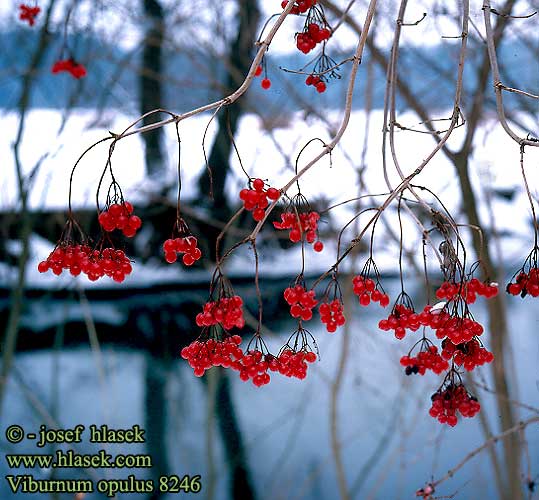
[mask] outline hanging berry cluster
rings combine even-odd
[[[125,201],[122,203],[109,203],[103,210],[98,217],[99,223],[104,230],[108,232],[112,232],[116,229],[120,230],[126,237],[131,238],[135,236],[142,223],[141,219],[137,216],[133,214],[134,209],[132,203]]]
[[[376,302],[383,307],[387,307],[390,301],[389,297],[385,292],[380,282],[380,274],[371,256],[366,262],[361,273],[353,278],[353,293],[358,297],[360,305],[366,307],[372,302]],[[368,277],[372,274],[374,275],[374,279]]]
[[[34,6],[32,7],[26,4],[19,4],[19,19],[28,23],[29,26],[34,26],[35,22],[35,18],[40,14],[41,10],[39,6]]]
[[[474,320],[469,307],[480,296],[490,299],[498,294],[498,284],[487,281],[482,283],[472,275],[480,264],[473,264],[469,273],[465,274],[463,266],[457,256],[456,251],[447,251],[446,256],[445,267],[441,268],[446,278],[435,292],[436,298],[444,300],[433,306],[427,305],[420,314],[415,312],[411,299],[403,290],[396,300],[389,318],[380,321],[379,326],[381,330],[394,330],[395,338],[400,339],[405,337],[407,329],[414,332],[423,326],[423,336],[400,361],[407,375],[418,373],[422,375],[429,369],[437,374],[449,369],[442,385],[433,398],[433,404],[430,414],[440,422],[454,426],[457,422],[457,411],[463,416],[472,417],[479,411],[480,406],[475,399],[471,397],[462,384],[457,367],[462,367],[468,371],[494,360],[493,354],[483,347],[478,337],[483,333],[483,326]],[[438,339],[442,340],[441,351],[426,337],[425,332],[427,327],[432,329]],[[419,345],[419,351],[414,357],[411,352]],[[454,249],[450,242],[446,242],[446,248]]]
[[[481,283],[477,278],[473,278],[468,281],[460,283],[444,281],[436,291],[436,297],[442,299],[453,300],[455,297],[460,296],[465,300],[467,304],[472,304],[475,302],[478,295],[487,298],[491,298],[498,294],[498,283]]]
[[[297,15],[301,14],[306,13],[309,9],[317,4],[317,0],[296,0],[294,4],[290,13]],[[284,9],[288,3],[288,0],[283,0],[281,3],[281,7]]]
[[[267,68],[265,58],[263,58],[261,64],[257,66],[254,76],[257,77],[261,76],[264,71],[264,78],[262,78],[261,82],[261,86],[264,90],[268,90],[271,86],[271,82],[267,75]]]
[[[431,396],[432,404],[429,414],[441,423],[449,425],[453,427],[457,424],[458,420],[457,414],[470,418],[476,415],[480,410],[480,405],[476,398],[470,395],[462,383],[460,376],[455,370],[450,370],[438,391]]]
[[[313,249],[318,252],[323,251],[323,243],[317,239],[318,235],[318,223],[320,216],[318,212],[311,210],[307,200],[299,193],[293,197],[281,216],[280,222],[273,221],[273,226],[279,230],[289,230],[289,240],[294,243],[305,241],[310,244],[314,243]]]
[[[199,338],[181,350],[181,357],[189,362],[189,364],[194,370],[194,375],[200,377],[204,375],[205,371],[212,367],[221,366],[225,368],[235,367],[238,362],[243,356],[243,352],[240,346],[242,338],[238,335],[230,335],[223,330],[219,328],[210,327],[205,329]]]
[[[302,53],[306,54],[315,48],[317,44],[327,41],[331,35],[331,31],[326,27],[327,23],[324,18],[321,25],[316,22],[309,22],[305,24],[304,32],[296,34],[296,46]],[[315,11],[314,6],[311,10]]]
[[[539,247],[535,246],[526,259],[522,267],[513,277],[511,281],[506,288],[507,293],[514,296],[519,295],[523,298],[528,295],[532,297],[539,297],[539,272],[538,261]]]
[[[493,361],[494,357],[492,353],[485,348],[483,346],[478,338],[474,338],[468,342],[466,342],[459,344],[455,344],[447,338],[442,341],[442,357],[448,360],[452,359],[455,364],[459,366],[463,366],[465,370],[470,371],[477,367]]]
[[[132,266],[130,261],[122,250],[114,248],[111,242],[104,238],[93,248],[89,245],[89,240],[75,221],[70,217],[57,244],[46,260],[42,261],[38,264],[38,272],[44,273],[50,270],[57,276],[67,269],[73,277],[84,273],[90,281],[95,281],[104,276],[108,276],[118,283],[124,282],[126,276],[132,272]]]
[[[67,58],[69,59],[57,60],[53,65],[51,71],[54,74],[66,72],[76,79],[79,79],[86,76],[87,72],[85,66],[77,62],[72,58]]]
[[[243,328],[245,324],[245,320],[243,314],[243,301],[241,297],[235,294],[230,283],[218,269],[210,286],[210,300],[204,304],[203,311],[196,316],[196,324],[201,327],[207,327],[219,324],[227,331],[235,327],[239,329]],[[214,293],[217,297],[215,301],[212,298]]]
[[[385,331],[394,330],[395,339],[402,340],[406,335],[406,328],[413,332],[417,331],[420,326],[420,321],[419,316],[415,313],[411,298],[403,291],[397,298],[390,314],[387,319],[384,319],[379,322],[379,328]]]
[[[173,229],[172,236],[163,243],[164,256],[167,263],[171,264],[177,261],[178,255],[182,255],[182,261],[184,265],[191,266],[202,257],[202,253],[198,246],[198,241],[196,237],[192,235],[185,220],[182,217],[178,216]]]
[[[280,191],[272,187],[265,189],[265,182],[261,179],[257,178],[249,182],[252,188],[242,189],[239,194],[239,196],[243,203],[244,208],[248,211],[252,212],[253,220],[258,221],[263,219],[265,215],[265,210],[268,206],[270,201],[277,201],[280,197]]]
[[[54,274],[60,275],[63,270],[69,270],[72,276],[77,276],[82,273],[87,275],[89,280],[95,281],[104,276],[108,276],[118,283],[124,282],[126,276],[132,272],[132,267],[130,261],[122,250],[107,247],[99,250],[96,249],[92,250],[88,245],[79,245],[59,244],[61,245],[54,249],[46,260],[39,263],[38,267],[38,271],[42,273],[52,270]]]
[[[294,318],[299,318],[304,321],[311,320],[313,315],[312,310],[318,303],[315,297],[315,291],[313,290],[307,291],[302,278],[298,278],[297,283],[294,287],[285,288],[284,297],[290,308],[290,315]]]
[[[400,364],[405,367],[405,375],[417,374],[424,375],[429,369],[438,375],[449,368],[449,363],[438,352],[438,348],[427,339],[423,338],[417,343],[407,355],[401,357]],[[411,353],[418,344],[421,345],[420,349],[416,355],[412,357]]]
[[[319,312],[321,321],[325,326],[328,333],[334,333],[338,327],[343,326],[346,321],[344,314],[344,307],[341,289],[337,280],[337,273],[334,272],[321,301],[319,308]]]

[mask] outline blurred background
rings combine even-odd
[[[505,296],[505,285],[533,248],[533,221],[520,174],[520,151],[498,124],[486,49],[481,3],[472,1],[461,110],[466,120],[416,180],[439,196],[424,197],[438,211],[442,201],[458,223],[481,228],[486,248],[475,231],[461,228],[472,262],[481,253],[489,279],[500,283],[500,296],[473,304],[473,316],[485,326],[484,342],[496,361],[465,376],[465,384],[483,405],[479,415],[450,428],[429,417],[430,397],[442,383],[443,375],[406,376],[399,360],[418,340],[411,335],[399,342],[377,324],[390,313],[376,305],[360,307],[350,284],[369,256],[368,236],[340,268],[347,324],[329,335],[317,315],[308,324],[321,353],[303,381],[275,375],[264,388],[240,380],[236,372],[214,368],[198,379],[178,353],[201,333],[194,318],[208,298],[217,236],[241,204],[237,193],[248,184],[244,171],[279,188],[292,178],[298,152],[314,136],[329,143],[342,120],[350,63],[343,64],[322,95],[304,82],[315,60],[298,52],[293,35],[304,27],[297,15],[286,20],[266,55],[264,71],[242,99],[218,114],[202,113],[179,123],[180,155],[174,125],[118,141],[111,159],[115,177],[144,223],[135,239],[120,244],[135,264],[124,283],[39,273],[36,266],[50,254],[65,227],[71,168],[85,149],[111,132],[119,133],[146,111],[163,108],[179,114],[227,95],[244,81],[266,20],[280,12],[280,1],[119,0],[115,2],[40,0],[35,26],[19,21],[19,2],[0,2],[0,325],[2,348],[0,411],[2,453],[53,453],[59,449],[80,453],[149,454],[152,468],[112,469],[11,469],[1,460],[2,475],[32,474],[37,479],[153,479],[166,475],[200,475],[203,499],[415,499],[417,490],[442,477],[482,443],[539,414],[539,311],[533,299]],[[381,198],[363,199],[326,211],[331,206],[363,195],[387,192],[381,155],[387,66],[400,2],[386,0],[378,5],[358,76],[349,128],[336,149],[301,179],[301,191],[323,215],[319,225],[324,252],[305,251],[305,277],[308,286],[335,262],[339,232],[360,210],[376,205]],[[428,0],[407,7],[398,61],[395,147],[404,174],[411,173],[434,148],[436,131],[444,131],[452,115],[462,28],[462,3]],[[537,498],[539,428],[536,421],[493,441],[436,489],[436,498]],[[400,293],[399,254],[402,244],[404,285],[419,311],[443,280],[433,252],[426,250],[430,284],[424,284],[423,236],[411,216],[404,214],[402,236],[395,207],[388,207],[376,228],[372,251],[386,290],[393,299]],[[281,294],[302,269],[302,251],[268,225],[259,237],[259,277],[264,309],[263,334],[270,350],[276,354],[296,328]],[[520,18],[492,14],[503,84],[539,95],[539,39],[536,16]],[[144,444],[51,444],[38,451],[32,440],[10,445],[3,433],[11,423],[36,433],[41,425],[65,430],[79,424],[127,428],[138,425],[146,431]],[[108,142],[87,153],[73,174],[72,203],[75,216],[87,234],[97,238],[96,190],[108,157]],[[368,7],[365,0],[320,1],[335,32],[326,48],[337,63],[353,55]],[[179,159],[182,178],[182,214],[199,241],[204,257],[192,268],[165,263],[161,247],[175,222]],[[240,332],[246,345],[258,325],[253,252],[245,244],[231,255],[224,268],[237,294],[245,300],[247,326]],[[504,95],[508,121],[524,136],[538,137],[538,100],[515,94]],[[255,225],[248,212],[234,222],[223,241],[227,248],[247,235]],[[86,78],[50,73],[55,61],[70,57],[87,67]],[[501,13],[525,16],[539,9],[536,1],[507,0],[495,6]],[[532,198],[537,199],[539,153],[528,148],[525,157]],[[117,493],[117,498],[178,498],[194,493]],[[351,223],[341,236],[346,244],[358,235],[369,214]],[[314,142],[302,153],[300,166],[319,152],[320,142]],[[430,213],[412,204],[414,215],[430,228]],[[16,497],[5,480],[0,483],[0,498]],[[212,170],[214,195],[211,199],[205,157]],[[388,180],[393,187],[401,179],[391,166]],[[52,499],[74,498],[74,494],[46,493]],[[259,86],[262,76],[272,80],[268,91]],[[143,126],[167,116],[146,117]],[[96,491],[84,499],[107,498]]]

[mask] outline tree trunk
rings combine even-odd
[[[143,0],[144,14],[148,27],[143,42],[142,66],[140,76],[140,105],[141,114],[163,107],[162,100],[162,49],[164,34],[164,21],[163,10],[158,0]],[[164,165],[164,157],[162,149],[162,127],[142,134],[145,145],[145,159],[146,171],[150,177],[163,171]],[[159,113],[143,118],[142,126],[144,126],[159,120]]]
[[[231,394],[229,376],[221,369],[217,383],[216,402],[215,406],[217,411],[218,424],[224,445],[227,464],[230,469],[231,493],[230,499],[254,500],[256,497],[256,493],[252,485],[242,438],[234,408]]]
[[[230,166],[229,162],[232,145],[230,134],[235,135],[242,112],[240,105],[234,104],[221,111],[218,117],[218,131],[208,159],[208,163],[211,170],[211,179],[205,170],[199,178],[199,187],[200,199],[207,202],[212,216],[220,220],[228,220],[231,214],[230,208],[225,195],[225,185]],[[257,35],[259,15],[257,0],[238,0],[238,27],[236,36],[229,48],[229,54],[226,62],[227,72],[225,83],[225,93],[229,93],[241,84],[251,64],[251,55]],[[204,230],[210,250],[210,258],[215,259],[215,241],[221,229],[213,227],[207,225]],[[210,199],[210,193],[213,193],[213,200]]]

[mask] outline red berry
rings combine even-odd
[[[271,82],[268,78],[264,78],[261,82],[261,87],[266,90],[270,88],[271,86]]]
[[[326,92],[325,91],[327,87],[325,82],[320,81],[320,82],[316,84],[316,90],[320,93]]]
[[[131,215],[128,220],[128,224],[136,230],[137,230],[141,227],[142,223],[141,218],[135,215]]]
[[[41,273],[47,272],[49,270],[49,266],[47,262],[45,261],[41,261],[38,265],[38,271]]]
[[[322,242],[320,241],[316,241],[313,246],[313,248],[316,252],[320,252],[322,251],[324,246]]]
[[[125,215],[125,211],[121,205],[117,204],[113,204],[108,208],[108,213],[115,219],[119,218],[120,216]]]
[[[275,201],[279,199],[280,197],[280,191],[275,188],[271,187],[267,190],[267,195],[270,200]]]
[[[258,208],[253,211],[253,219],[258,222],[259,221],[260,221],[264,218],[265,214],[265,210],[261,208]]]
[[[261,179],[258,178],[253,181],[253,188],[259,193],[263,191],[264,187],[264,181]]]
[[[182,259],[183,263],[187,266],[189,266],[193,265],[195,261],[194,257],[190,254],[187,254],[187,253],[183,255]]]

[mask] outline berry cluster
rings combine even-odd
[[[539,268],[535,267],[531,267],[528,273],[523,270],[518,274],[514,283],[509,283],[507,286],[506,291],[510,294],[515,296],[520,294],[523,299],[528,293],[531,297],[539,297]]]
[[[403,304],[396,304],[387,319],[384,319],[379,322],[379,328],[385,331],[394,330],[394,334],[397,339],[402,340],[406,334],[406,328],[412,331],[416,331],[420,325],[419,315],[415,313],[413,308],[408,307]]]
[[[74,78],[79,79],[82,77],[86,76],[87,72],[85,66],[81,64],[76,62],[73,58],[63,60],[59,60],[55,62],[51,70],[52,73],[55,74],[62,72],[69,72]]]
[[[323,77],[316,75],[312,74],[307,77],[305,82],[307,86],[311,86],[311,85],[318,91],[316,92],[323,93],[327,89],[327,85],[325,81],[324,82]]]
[[[468,342],[456,345],[448,339],[444,339],[442,343],[442,356],[447,360],[453,359],[456,365],[462,366],[468,371],[473,370],[476,366],[480,366],[493,361],[494,355],[480,344],[479,340],[475,338]]]
[[[330,302],[325,302],[321,303],[319,307],[319,311],[322,323],[326,324],[326,328],[329,333],[334,333],[338,327],[343,326],[346,321],[344,314],[343,304],[341,300],[336,298]]]
[[[142,223],[141,219],[137,216],[133,214],[133,205],[129,202],[125,201],[120,204],[116,203],[112,204],[106,209],[101,212],[98,217],[99,224],[100,224],[104,231],[111,232],[116,229],[121,230],[124,235],[125,236],[130,238],[135,236]]]
[[[484,330],[481,324],[469,317],[452,316],[445,311],[441,311],[439,315],[435,316],[432,320],[430,326],[434,328],[435,330],[436,337],[440,339],[448,338],[453,344],[457,345],[471,341],[473,337],[481,335]]]
[[[197,314],[196,319],[196,324],[201,327],[208,327],[214,325],[221,324],[227,330],[236,327],[242,329],[246,323],[243,314],[243,301],[240,296],[235,295],[231,297],[223,297],[216,301],[211,301],[204,304],[203,308],[203,312]]]
[[[461,383],[450,383],[444,388],[439,389],[436,393],[431,396],[432,404],[429,414],[441,423],[445,423],[453,427],[457,424],[457,410],[464,417],[473,417],[480,411],[480,405],[475,397],[471,396]]]
[[[271,86],[271,82],[270,79],[265,76],[261,81],[261,86],[264,90],[268,90]],[[264,66],[260,65],[256,68],[254,76],[258,77],[262,74],[263,70],[263,67]]]
[[[68,270],[73,276],[77,276],[82,273],[87,275],[90,280],[94,281],[106,275],[117,282],[123,282],[126,276],[132,272],[132,268],[131,263],[123,251],[112,248],[105,248],[101,250],[92,250],[88,245],[79,245],[63,244],[53,250],[46,260],[39,263],[38,270],[41,274],[51,269],[55,275],[60,275],[64,269]]]
[[[20,4],[19,7],[20,12],[19,13],[19,20],[28,22],[29,26],[33,26],[35,23],[35,19],[41,11],[40,7],[38,6],[31,7],[25,4]]]
[[[449,364],[438,352],[438,347],[431,345],[425,350],[421,350],[415,357],[409,356],[402,356],[400,360],[400,364],[405,367],[405,375],[417,374],[424,375],[428,368],[438,375],[449,368]]]
[[[202,254],[201,250],[197,246],[197,239],[193,236],[184,236],[186,237],[170,238],[163,243],[163,248],[165,259],[169,264],[171,264],[177,261],[178,254],[183,254],[182,259],[184,265],[189,266],[193,265],[198,260],[201,258]]]
[[[366,278],[362,275],[358,275],[353,278],[353,293],[359,297],[359,303],[363,306],[368,306],[372,302],[378,302],[382,307],[386,307],[389,304],[390,300],[388,295],[378,289],[378,284],[370,278]]]
[[[313,248],[315,251],[320,252],[323,250],[323,243],[320,241],[315,241],[317,237],[318,223],[320,216],[316,211],[305,212],[297,214],[291,211],[286,211],[281,214],[281,222],[273,222],[274,228],[281,230],[285,230],[289,229],[289,238],[291,242],[296,243],[302,240],[303,234],[308,244],[314,243]]]
[[[307,363],[313,363],[317,358],[316,354],[311,351],[303,350],[296,351],[286,347],[277,357],[278,369],[279,373],[288,377],[294,377],[300,379],[306,378],[308,366]]]
[[[239,360],[240,372],[240,379],[244,381],[251,379],[253,383],[257,388],[270,383],[270,376],[267,372],[271,365],[274,372],[276,369],[275,362],[276,358],[269,354],[264,356],[261,350],[255,349],[256,350],[249,351]]]
[[[290,13],[298,15],[298,14],[302,14],[306,12],[317,3],[317,0],[297,0],[294,4]],[[288,0],[283,0],[281,3],[281,7],[284,9],[288,3]]]
[[[316,23],[312,22],[305,26],[306,27],[303,33],[297,33],[296,38],[296,46],[302,53],[306,54],[315,48],[318,43],[321,43],[329,39],[331,35],[331,31],[326,27],[321,26]]]
[[[311,319],[313,315],[312,310],[319,302],[315,299],[315,294],[314,290],[307,291],[304,286],[298,284],[294,287],[285,288],[284,297],[286,301],[290,306],[290,313],[293,318],[301,318],[301,320],[307,321]]]
[[[239,194],[239,196],[243,203],[245,209],[252,212],[253,218],[255,221],[259,221],[263,219],[265,215],[265,210],[269,204],[268,200],[275,201],[280,198],[280,192],[277,188],[270,187],[266,190],[264,187],[264,180],[257,178],[252,181],[253,189],[242,189]]]
[[[237,367],[240,359],[243,357],[243,352],[239,345],[241,342],[241,337],[237,335],[232,336],[227,336],[222,339],[210,338],[202,341],[196,340],[189,345],[183,348],[181,352],[181,357],[189,362],[190,366],[194,369],[194,375],[200,377],[204,375],[205,371],[214,366],[231,367]]]
[[[460,295],[466,303],[471,304],[475,302],[478,294],[488,299],[497,295],[498,291],[498,287],[497,283],[483,283],[473,277],[471,280],[461,283],[453,283],[446,281],[443,282],[436,292],[436,298],[451,300]]]

